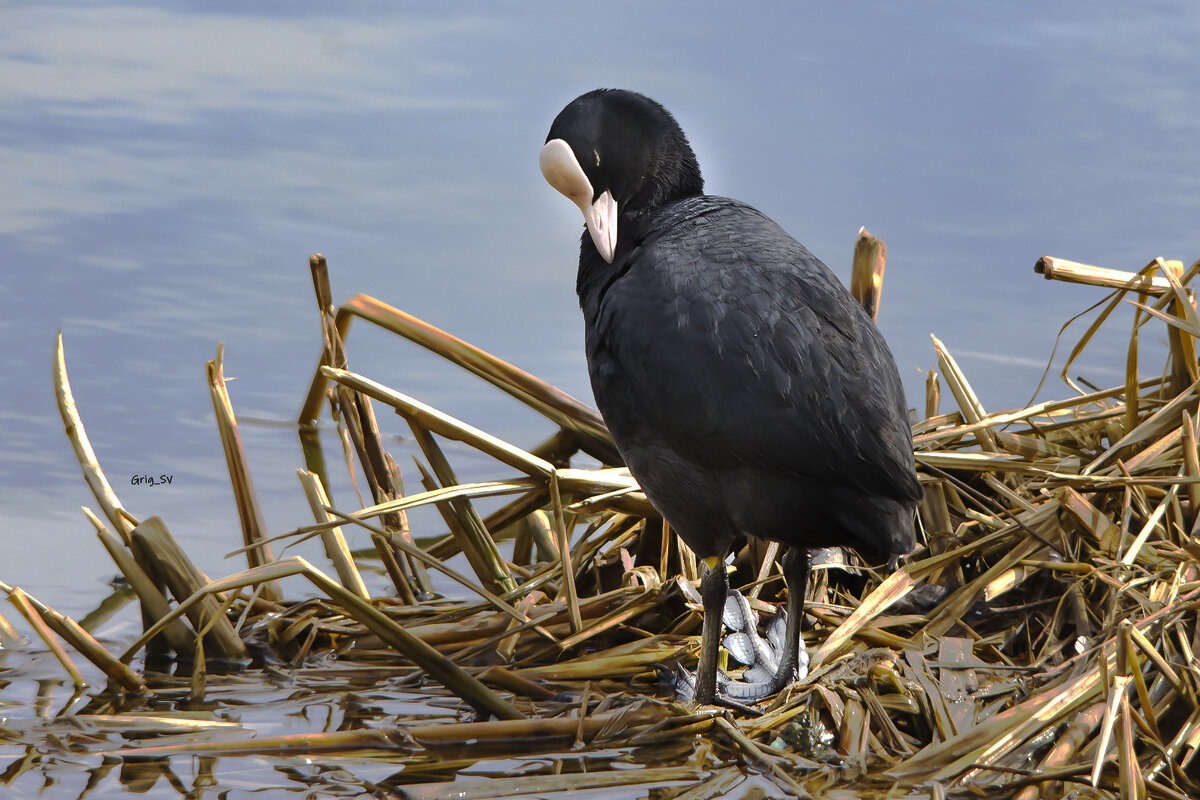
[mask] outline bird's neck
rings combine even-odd
[[[580,255],[576,286],[578,297],[586,321],[589,325],[598,315],[606,293],[613,283],[620,278],[628,268],[631,248],[619,244],[612,263],[606,262],[600,255],[589,235],[585,232],[581,240]]]

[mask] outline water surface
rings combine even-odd
[[[293,470],[303,462],[289,430],[250,422],[294,420],[321,346],[306,257],[327,254],[338,300],[365,291],[430,321],[590,401],[574,287],[579,215],[540,178],[535,158],[552,118],[571,97],[599,85],[636,88],[666,103],[689,133],[712,192],[744,199],[775,218],[846,279],[855,233],[864,224],[890,247],[880,325],[894,350],[913,406],[923,406],[923,373],[934,362],[929,333],[947,342],[989,409],[1022,405],[1036,383],[1060,323],[1102,296],[1098,290],[1047,283],[1030,270],[1043,253],[1121,268],[1139,268],[1154,257],[1200,258],[1200,80],[1193,49],[1200,8],[1189,4],[1092,4],[1089,13],[1016,3],[964,9],[958,4],[757,5],[496,3],[478,6],[364,4],[334,12],[328,4],[57,4],[7,3],[0,32],[0,294],[3,298],[0,419],[0,578],[79,616],[104,596],[113,570],[78,506],[92,505],[55,408],[49,370],[55,331],[62,328],[72,385],[97,456],[127,507],[138,517],[160,514],[204,569],[221,576],[240,566],[221,557],[241,541],[205,382],[204,364],[224,341],[230,390],[269,527],[281,532],[310,521]],[[454,373],[400,340],[360,327],[351,335],[351,366],[518,444],[533,445],[551,430],[487,386]],[[1085,355],[1081,371],[1098,384],[1116,384],[1123,359],[1118,342]],[[480,478],[499,472],[483,459],[463,459],[459,472]],[[167,486],[131,485],[141,475],[171,475]],[[126,636],[129,619],[101,633]]]

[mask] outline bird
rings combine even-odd
[[[777,670],[763,689],[763,696],[776,694],[794,680],[802,647],[801,622],[812,548],[847,546],[895,557],[915,548],[915,510],[921,496],[904,393],[895,361],[879,329],[826,265],[766,215],[738,200],[707,194],[695,154],[675,117],[656,100],[626,89],[596,89],[573,99],[554,119],[538,160],[546,181],[580,208],[584,217],[576,286],[585,324],[586,359],[595,401],[623,460],[653,506],[707,567],[699,585],[704,615],[694,697],[700,704],[717,701],[717,662],[723,610],[729,588],[725,563],[733,545],[749,535],[786,547],[780,566],[788,590],[787,624]]]

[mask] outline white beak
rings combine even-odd
[[[541,151],[539,161],[542,173],[550,185],[577,205],[584,216],[587,228],[600,255],[608,264],[613,262],[617,240],[618,205],[608,189],[593,202],[593,188],[569,145],[561,139],[554,139],[547,143]]]

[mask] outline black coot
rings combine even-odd
[[[577,289],[586,324],[587,361],[596,402],[628,467],[656,508],[709,567],[701,586],[705,612],[695,698],[714,701],[718,642],[728,582],[723,561],[739,532],[788,545],[783,564],[789,591],[787,633],[779,668],[767,691],[774,694],[794,678],[810,548],[841,545],[899,554],[914,548],[914,512],[920,494],[903,391],[892,355],[873,322],[823,263],[766,216],[739,201],[704,194],[699,166],[683,132],[668,110],[645,96],[624,90],[595,90],[572,101],[554,120],[539,160],[547,181],[581,208],[588,228],[581,241]]]

